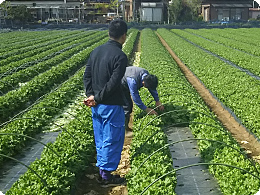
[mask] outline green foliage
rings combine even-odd
[[[157,118],[153,116],[147,116],[139,109],[135,108],[135,114],[134,139],[131,145],[131,172],[127,175],[128,183],[128,193],[133,195],[141,193],[148,185],[161,176],[167,173],[171,172],[167,177],[162,178],[151,186],[147,191],[148,194],[154,194],[158,195],[163,194],[175,194],[174,190],[176,183],[175,171],[173,169],[169,149],[165,148],[146,161],[144,165],[139,168],[140,164],[151,154],[156,150],[164,146],[167,142],[166,136],[163,131],[162,128],[165,122],[161,118]],[[146,29],[141,31],[141,39],[142,43],[141,54],[142,52],[140,66],[146,68],[151,72],[153,72],[152,68],[154,63],[158,62],[159,58],[164,58],[166,54],[160,47],[158,49],[158,40],[151,30]],[[140,93],[146,105],[151,101],[151,97],[147,96],[147,90],[143,89]],[[157,52],[162,51],[162,56]],[[144,66],[150,64],[149,68]],[[157,135],[153,135],[156,131]],[[146,140],[151,137],[149,141]],[[148,63],[148,61],[153,63]]]
[[[175,51],[182,59],[202,81],[218,98],[224,105],[230,108],[248,129],[258,137],[260,137],[260,120],[258,116],[259,111],[258,106],[260,104],[260,100],[257,95],[260,89],[259,80],[228,64],[224,61],[214,56],[191,44],[176,35],[177,34],[205,49],[232,62],[236,65],[258,76],[260,75],[259,65],[259,58],[260,54],[259,49],[259,45],[254,38],[259,39],[256,34],[260,32],[259,29],[251,29],[244,32],[243,29],[224,29],[226,30],[217,29],[205,30],[207,29],[193,30],[189,29],[185,30],[174,29],[172,35],[174,37],[176,45],[183,46],[174,48]]]
[[[32,101],[33,98],[41,93],[47,93],[45,98],[37,104],[30,110],[21,116],[26,119],[15,120],[9,123],[1,131],[8,133],[18,133],[30,136],[33,136],[42,131],[46,125],[48,125],[53,119],[65,106],[69,104],[71,100],[79,90],[82,90],[82,72],[77,74],[75,78],[70,79],[56,91],[50,92],[50,85],[47,83],[55,81],[53,84],[57,83],[57,78],[61,81],[64,79],[68,79],[68,76],[63,75],[61,71],[68,70],[77,64],[82,64],[86,59],[92,50],[99,45],[107,41],[107,34],[106,38],[102,37],[98,37],[99,41],[87,48],[85,46],[67,62],[65,60],[60,67],[62,69],[58,69],[55,66],[51,69],[39,75],[41,77],[36,77],[27,84],[16,91],[12,91],[1,97],[2,98],[7,98],[11,101],[4,102],[0,101],[0,106],[7,105],[1,108],[10,110],[4,112],[1,119],[11,113],[10,109],[22,109],[21,102],[28,101]],[[20,151],[26,144],[26,138],[19,136],[0,136],[0,153],[12,156]],[[16,99],[16,103],[11,103],[12,98]],[[0,164],[4,163],[2,157],[0,160]],[[47,109],[39,109],[42,107],[47,107]],[[7,94],[13,94],[10,96]],[[51,107],[55,107],[52,110]],[[81,65],[78,68],[83,66]]]
[[[131,28],[132,29],[128,30],[127,36],[127,40],[126,40],[125,44],[124,44],[122,49],[127,56],[129,61],[135,44],[136,43],[136,39],[139,32],[137,29]]]
[[[55,155],[51,150],[45,149],[42,154],[41,158],[34,161],[30,166],[34,170],[46,181],[46,187],[44,184],[35,173],[29,170],[7,191],[6,195],[17,194],[25,194],[28,192],[35,194],[57,194],[70,195],[76,184],[76,179],[80,177],[88,164],[93,163],[93,155],[95,155],[95,149],[93,133],[92,127],[92,121],[90,116],[90,110],[85,107],[82,103],[76,111],[75,109],[77,119],[72,120],[63,128],[67,130],[61,133],[53,144],[49,144],[50,147],[59,154],[59,156]]]
[[[28,21],[31,16],[30,14],[27,10],[27,9],[26,5],[18,5],[17,7],[13,7],[13,8],[9,10],[7,14],[10,15],[11,18],[15,20],[19,21],[23,23]]]
[[[117,9],[119,5],[119,0],[111,0],[109,4],[109,8],[112,9]]]
[[[93,44],[95,39],[91,40],[92,45],[89,47],[83,46],[77,53],[67,60],[64,61],[56,66],[51,67],[49,70],[37,76],[33,79],[28,82],[25,86],[23,86],[16,90],[10,91],[5,95],[0,97],[0,110],[1,121],[3,122],[7,120],[20,110],[25,109],[29,105],[33,103],[38,98],[46,93],[50,92],[51,89],[57,85],[63,82],[67,79],[81,67],[84,65],[91,51],[99,44],[103,43],[108,39],[101,39],[105,37],[103,36],[95,38],[100,41]]]
[[[200,102],[201,106],[192,103],[198,101],[195,94],[189,95],[193,90],[186,90],[186,94],[183,95],[190,100],[193,105],[192,110],[198,111],[197,114],[192,117],[189,126],[195,138],[201,138],[223,142],[226,144],[222,144],[211,141],[198,141],[199,149],[204,162],[213,163],[222,163],[235,166],[246,170],[259,177],[259,173],[255,170],[260,168],[259,163],[255,165],[248,160],[246,153],[227,130],[223,128],[221,124],[215,119],[214,121],[215,116],[207,109],[203,108],[204,103]],[[217,95],[222,92],[228,92],[232,89],[237,89],[236,84],[237,83],[229,82],[235,85],[225,85],[221,82],[228,78],[229,80],[231,74],[226,70],[230,69],[225,65],[223,71],[221,71],[221,64],[214,60],[205,52],[198,48],[196,48],[192,45],[168,30],[164,29],[158,29],[157,31],[166,41],[171,48],[181,59],[203,82],[207,86],[212,87],[214,82],[219,83],[221,87]],[[223,194],[248,194],[253,195],[260,189],[260,182],[257,178],[245,173],[241,170],[225,166],[214,165],[210,165],[209,170],[217,180]],[[237,81],[242,76],[234,75]],[[174,96],[175,100],[179,99],[179,96]],[[172,81],[171,88],[176,84]],[[240,96],[239,104],[243,103]],[[212,79],[209,79],[208,75],[212,75]],[[227,98],[220,98],[223,100],[229,99]],[[225,75],[225,71],[229,76]],[[179,76],[178,80],[182,80]],[[214,91],[218,88],[214,87]],[[213,69],[214,66],[217,69]]]
[[[47,95],[37,104],[21,116],[27,119],[10,122],[4,129],[5,132],[15,132],[27,135],[33,136],[44,129],[48,129],[48,127],[63,110],[65,108],[74,101],[77,95],[81,102],[73,106],[73,118],[66,124],[59,128],[62,132],[53,144],[47,144],[60,156],[58,156],[50,150],[46,148],[43,152],[41,158],[33,162],[30,167],[38,173],[48,185],[45,185],[36,174],[29,170],[16,182],[6,194],[40,194],[44,195],[57,194],[67,195],[71,194],[76,184],[77,180],[83,173],[87,166],[95,160],[95,147],[92,127],[91,110],[81,103],[83,98],[82,91],[82,76],[85,69],[81,68],[78,72],[63,83],[58,89]],[[18,136],[1,136],[0,149],[0,153],[5,153],[11,156],[15,153],[19,152],[24,146],[26,140]],[[88,57],[89,51],[101,44],[107,41],[107,31],[103,32],[97,31],[92,36],[93,43],[89,45],[84,45],[84,49],[78,50],[77,60],[83,60]],[[126,41],[126,48],[131,48],[132,41]],[[106,33],[106,38],[102,37]],[[3,159],[0,159],[1,164]]]
[[[12,17],[12,16],[8,14],[12,11],[12,7],[10,6],[10,2],[8,1],[3,1],[0,5],[0,9],[5,13],[3,14],[5,19],[11,19]]]
[[[177,1],[173,1],[170,5],[170,18],[173,23],[179,22],[194,21],[198,21],[199,19],[199,17],[198,12],[201,5],[201,0],[194,0],[190,1],[182,0],[175,0]]]

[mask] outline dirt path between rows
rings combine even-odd
[[[98,174],[98,170],[96,166],[95,168],[95,163],[93,163],[86,171],[80,179],[79,183],[77,185],[77,189],[75,195],[127,195],[127,188],[126,186],[122,186],[103,188],[99,186],[101,185],[97,182]],[[125,176],[128,172],[130,169],[129,156],[130,146],[132,138],[133,137],[126,137],[125,140],[121,157],[121,160],[117,170],[113,173],[118,174],[121,176]]]
[[[191,84],[198,92],[205,102],[216,115],[225,128],[229,130],[233,136],[241,146],[241,147],[245,149],[248,155],[260,163],[260,143],[256,140],[254,136],[247,131],[244,127],[239,124],[231,114],[227,110],[222,107],[221,103],[217,101],[197,78],[181,61],[178,57],[171,49],[168,45],[162,38],[159,34],[157,34],[162,43],[180,67],[186,78]]]

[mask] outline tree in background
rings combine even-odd
[[[195,21],[202,21],[203,18],[202,17],[200,14],[201,14],[201,8],[202,0],[193,0],[189,2],[189,5],[191,9],[192,14],[193,12],[192,16],[192,20]]]
[[[11,22],[13,26],[13,22],[18,23],[23,25],[31,18],[31,14],[27,11],[27,7],[24,5],[20,5],[16,7],[12,7],[8,1],[4,1],[0,6],[1,9],[4,13],[4,17],[5,21],[7,20],[11,21]]]
[[[175,0],[171,3],[173,4],[170,4],[169,9],[170,7],[169,11],[170,9],[169,13],[170,11],[170,20],[174,23],[176,23],[180,21],[180,15],[182,8],[182,0]]]
[[[116,11],[116,14],[118,12],[119,8],[119,0],[111,0],[109,4],[109,8],[112,10]]]
[[[16,7],[14,7],[9,11],[8,16],[9,14],[11,15],[13,20],[16,22],[21,23],[23,25],[31,18],[31,14],[28,11],[26,6],[24,5],[20,5]]]
[[[201,5],[201,0],[174,0],[170,5],[170,20],[174,23],[192,21],[196,21],[200,20],[199,13],[200,12],[198,12]]]
[[[6,20],[11,19],[13,18],[9,15],[9,14],[12,8],[10,5],[10,2],[6,1],[3,1],[0,5],[0,10],[1,10],[3,14],[2,14],[6,24]]]

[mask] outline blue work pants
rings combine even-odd
[[[97,161],[96,165],[99,169],[109,171],[115,171],[117,168],[121,158],[121,154],[124,142],[125,131],[124,122],[125,124],[125,119],[123,107],[118,105],[109,105],[99,104],[96,106],[91,108],[92,110],[92,115],[94,134],[96,146],[97,156]]]

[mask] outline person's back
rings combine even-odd
[[[93,73],[92,78],[92,87],[95,95],[96,94],[100,93],[101,89],[105,87],[108,91],[111,85],[119,85],[118,81],[111,79],[113,74],[117,74],[115,78],[122,77],[124,74],[125,70],[123,66],[120,66],[120,64],[127,64],[127,58],[124,52],[121,50],[122,46],[117,42],[113,40],[109,40],[108,42],[98,47],[92,52],[90,57],[91,61],[88,63],[91,63],[91,72]],[[99,95],[100,99],[94,99],[100,103],[111,105],[123,105],[122,89],[119,86],[112,91],[108,94],[104,93]],[[118,70],[119,71],[115,71],[115,69]]]
[[[142,86],[141,79],[142,79],[142,75],[144,74],[148,74],[148,71],[146,69],[135,66],[130,66],[126,67],[126,70],[124,76],[122,80],[122,85],[126,88],[128,89],[127,78],[131,78],[135,80],[136,84],[138,85],[137,87],[139,90]]]

